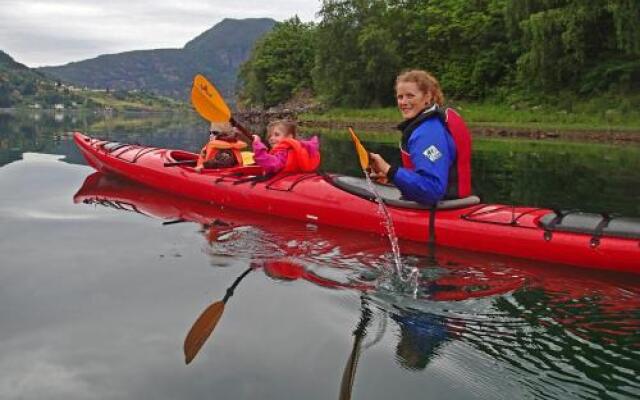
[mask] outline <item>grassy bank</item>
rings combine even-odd
[[[590,102],[579,104],[573,104],[570,110],[542,105],[524,106],[518,106],[490,103],[479,103],[457,102],[452,106],[459,110],[469,125],[480,127],[492,127],[508,129],[540,130],[555,131],[590,131],[613,132],[637,132],[640,136],[640,109],[632,107],[619,107],[621,104],[610,104],[612,108],[606,108]],[[306,113],[300,116],[302,120],[314,122],[326,122],[331,121],[349,123],[365,122],[370,123],[393,124],[400,121],[400,115],[396,108],[357,109],[334,108],[321,113]]]
[[[85,104],[87,104],[87,108],[108,108],[119,111],[167,111],[188,110],[189,106],[187,103],[166,97],[153,95],[148,93],[140,92],[86,92],[81,92],[86,98]]]

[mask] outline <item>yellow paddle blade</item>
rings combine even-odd
[[[214,329],[221,317],[224,310],[225,305],[223,301],[219,301],[210,305],[198,318],[188,333],[185,339],[184,346],[185,361],[187,365],[193,360]]]
[[[363,171],[367,171],[369,167],[369,154],[362,144],[352,128],[350,127],[348,128],[355,146],[359,159],[360,164]]]
[[[249,151],[242,151],[241,154],[243,162],[243,165],[250,165],[255,164],[254,155],[254,153]]]
[[[191,95],[192,104],[196,110],[202,117],[211,122],[228,122],[232,116],[229,108],[213,84],[208,81],[204,76],[197,74],[194,78]]]

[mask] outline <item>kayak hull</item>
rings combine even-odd
[[[182,151],[132,145],[123,145],[95,139],[76,132],[73,137],[79,149],[89,164],[100,172],[118,175],[156,189],[189,198],[235,209],[246,210],[312,223],[381,234],[386,234],[376,203],[338,188],[331,180],[336,176],[313,173],[282,174],[263,180],[250,178],[259,174],[259,168],[245,167],[196,172],[192,166],[180,163],[195,159],[198,155]],[[527,207],[515,207],[496,204],[481,204],[463,208],[437,210],[435,218],[435,242],[439,245],[553,263],[624,272],[640,273],[640,243],[638,239],[603,236],[593,246],[593,235],[559,231],[550,234],[538,223],[542,217],[551,213],[550,209]],[[400,239],[428,243],[430,210],[395,207],[388,205],[396,236]]]

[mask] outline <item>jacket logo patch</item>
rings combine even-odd
[[[432,145],[426,149],[422,154],[432,162],[436,161],[442,157],[442,153],[433,145]]]

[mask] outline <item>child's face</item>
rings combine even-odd
[[[283,128],[284,127],[280,126],[276,125],[276,126],[272,127],[270,131],[268,136],[268,140],[270,145],[273,146],[281,142],[283,138],[291,137],[291,135],[287,134]]]

